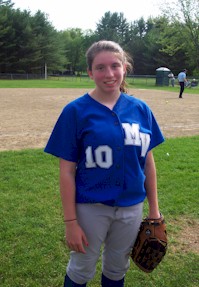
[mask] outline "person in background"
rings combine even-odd
[[[163,142],[164,138],[153,114],[148,105],[141,100],[127,94],[125,76],[132,66],[130,58],[120,45],[111,41],[99,41],[91,45],[86,54],[88,75],[95,83],[95,88],[65,106],[53,130],[44,151],[59,158],[60,164],[60,189],[64,216],[66,244],[70,250],[70,259],[67,266],[64,287],[72,287],[85,286],[94,277],[97,263],[103,247],[102,259],[101,287],[123,287],[126,273],[130,265],[130,254],[138,233],[143,213],[143,202],[147,197],[148,205],[148,217],[156,219],[161,217],[158,203],[156,169],[152,149]]]
[[[180,98],[182,98],[182,95],[184,91],[185,85],[185,84],[187,81],[186,75],[187,71],[185,68],[184,70],[179,73],[178,76],[178,80],[180,87],[179,99]]]
[[[169,80],[170,78],[171,86],[174,87],[175,83],[175,77],[173,73],[172,72],[168,74]]]

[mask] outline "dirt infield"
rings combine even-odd
[[[78,97],[88,91],[87,89],[38,89],[0,89],[0,103],[1,107],[0,120],[0,151],[7,150],[16,150],[30,148],[43,148],[62,109],[68,102]],[[142,99],[152,108],[153,112],[159,123],[165,137],[173,137],[184,136],[199,135],[199,95],[186,95],[186,89],[183,99],[178,99],[178,94],[170,92],[150,90],[137,90],[131,89],[129,92],[138,98]]]

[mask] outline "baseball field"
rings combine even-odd
[[[90,89],[52,88],[0,88],[0,95],[0,209],[0,287],[61,287],[65,273],[65,267],[69,257],[69,252],[66,247],[64,235],[64,227],[61,203],[59,193],[59,168],[57,159],[43,152],[44,147],[55,123],[62,109],[67,103],[88,91]],[[156,148],[154,152],[157,168],[159,198],[160,208],[166,220],[169,243],[168,252],[159,266],[149,275],[140,270],[132,263],[126,278],[125,287],[199,287],[199,276],[198,272],[199,264],[199,216],[198,212],[199,200],[199,172],[198,163],[199,141],[199,95],[185,92],[183,100],[178,98],[178,92],[153,89],[129,89],[130,94],[143,100],[150,106],[157,120],[166,139],[165,143]],[[101,264],[99,259],[95,278],[87,285],[91,287],[100,287]],[[144,212],[147,214],[147,205]]]
[[[48,89],[40,89],[36,88],[32,89],[25,88],[21,89],[2,89],[0,91],[0,102],[1,106],[0,121],[1,125],[0,130],[0,139],[1,141],[0,150],[17,150],[27,148],[40,148],[44,147],[55,122],[64,105],[88,91],[88,89],[66,89],[62,88]],[[188,136],[199,134],[199,96],[196,94],[185,94],[183,99],[178,99],[178,93],[163,91],[139,89],[139,90],[129,89],[130,94],[143,100],[151,107],[166,138]]]

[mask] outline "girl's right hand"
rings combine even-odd
[[[76,221],[66,222],[66,232],[65,230],[66,243],[67,245],[70,249],[71,250],[82,253],[86,253],[84,246],[88,246],[88,241],[85,234],[82,229],[79,225],[77,221],[78,220],[74,220]]]

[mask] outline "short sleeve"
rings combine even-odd
[[[160,128],[153,113],[152,112],[151,110],[150,113],[150,117],[151,133],[151,139],[149,149],[150,150],[152,149],[163,142],[165,141],[163,140],[165,140]]]
[[[47,153],[49,153],[57,157],[62,158],[69,161],[76,162],[77,162],[78,158],[77,143],[77,139],[76,135],[77,131],[75,112],[75,111],[72,106],[69,105],[64,108],[57,121],[54,127],[46,146],[44,150]]]

